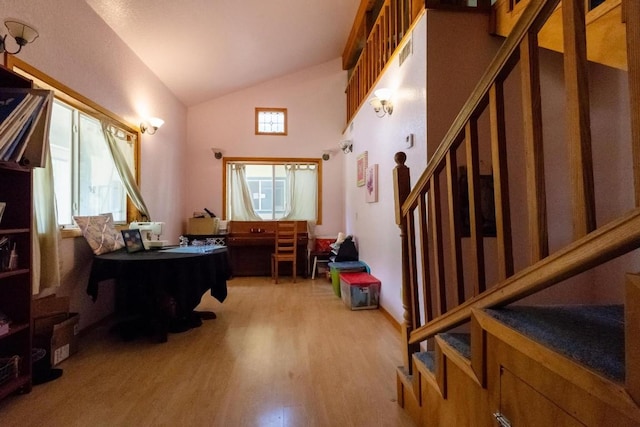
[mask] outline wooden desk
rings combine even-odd
[[[271,255],[274,251],[275,245],[275,221],[230,221],[227,238],[227,244],[232,272],[233,276],[271,276]],[[307,278],[307,250],[308,238],[306,221],[298,222],[297,274]],[[282,275],[291,275],[291,266],[282,264]]]

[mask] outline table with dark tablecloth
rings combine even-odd
[[[117,284],[116,298],[118,302],[118,310],[137,311],[161,324],[160,338],[166,340],[167,305],[171,306],[171,317],[180,319],[189,317],[200,302],[204,293],[210,291],[211,295],[222,303],[227,295],[226,281],[230,276],[227,248],[218,246],[209,247],[192,247],[127,253],[125,249],[100,255],[94,257],[87,288],[87,292],[95,301],[98,297],[99,283],[104,280],[115,279]]]

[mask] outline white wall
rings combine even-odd
[[[143,135],[141,151],[141,190],[154,220],[161,220],[167,222],[166,237],[175,242],[181,232],[183,173],[184,148],[186,131],[186,109],[177,99],[94,12],[83,0],[3,0],[0,15],[1,20],[12,18],[24,21],[32,25],[39,31],[40,37],[33,43],[25,47],[18,57],[38,69],[134,125],[150,114],[165,119],[165,125],[153,136]],[[95,305],[85,293],[91,254],[85,241],[79,238],[62,241],[62,266],[63,284],[59,294],[71,296],[71,309],[80,312],[80,327],[84,327],[107,315],[112,309],[112,289],[105,284]]]
[[[190,108],[188,114],[188,136],[185,174],[186,178],[184,208],[182,212],[185,221],[194,212],[207,207],[219,216],[223,216],[222,197],[222,160],[216,160],[210,148],[219,148],[225,157],[295,157],[320,158],[325,150],[334,150],[330,160],[323,162],[323,211],[322,224],[317,226],[316,234],[320,236],[336,236],[343,228],[344,211],[342,193],[344,187],[343,172],[343,155],[337,149],[345,124],[345,99],[346,71],[342,70],[340,57],[326,63],[227,95]],[[255,107],[288,108],[288,136],[258,136],[254,134]]]

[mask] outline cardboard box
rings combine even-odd
[[[69,297],[62,297],[52,296],[34,300],[32,305],[34,336],[34,345],[45,349],[50,352],[51,361],[52,367],[67,359],[71,355],[77,352],[78,346],[79,322],[79,317],[78,313],[69,313]]]
[[[345,305],[352,310],[377,309],[379,305],[380,288],[381,284],[379,280],[370,274],[362,272],[356,273],[340,273],[341,297]]]
[[[50,343],[51,355],[51,362],[52,366],[57,365],[68,358],[71,355],[76,353],[78,349],[79,319],[78,313],[69,313],[69,318],[53,326],[53,332]]]
[[[208,235],[217,234],[218,232],[219,218],[189,218],[187,228],[187,234],[194,235]]]

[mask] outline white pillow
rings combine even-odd
[[[124,242],[121,233],[115,229],[113,222],[112,214],[105,214],[93,216],[74,216],[74,220],[81,230],[84,237],[95,254],[98,255],[114,251],[124,247]]]

